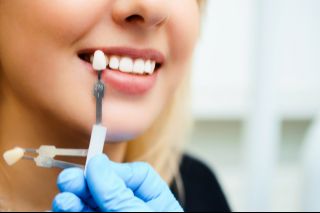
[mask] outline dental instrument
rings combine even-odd
[[[16,163],[22,159],[24,155],[25,151],[24,149],[17,147],[13,149],[8,151],[3,154],[3,157],[6,163],[10,166],[14,165]]]
[[[107,129],[101,124],[102,122],[102,102],[105,92],[105,86],[102,80],[101,79],[102,72],[106,69],[108,61],[107,60],[105,55],[102,51],[98,50],[94,53],[93,62],[93,69],[98,72],[98,80],[95,85],[94,88],[94,95],[96,99],[96,123],[97,124],[93,125],[88,153],[87,157],[86,166],[86,168],[90,159],[97,155],[102,154],[107,132]]]
[[[101,124],[102,120],[102,100],[104,96],[105,88],[104,84],[101,80],[102,71],[106,69],[107,65],[107,61],[105,56],[103,52],[101,51],[97,51],[94,53],[93,64],[93,69],[98,72],[98,80],[95,85],[94,88],[94,95],[96,99],[96,124],[99,125]]]
[[[34,162],[38,167],[51,168],[57,168],[64,169],[74,167],[83,168],[83,166],[78,164],[63,161],[53,159],[57,156],[78,157],[86,157],[89,150],[83,149],[59,149],[54,146],[41,146],[37,149],[25,149],[17,147],[4,153],[3,157],[8,165],[12,166],[22,159],[34,161]],[[29,153],[37,156],[26,155],[26,153]]]
[[[98,50],[94,54],[92,65],[94,70],[98,72],[98,80],[94,87],[94,95],[96,99],[96,123],[97,124],[93,125],[89,147],[89,149],[59,149],[54,146],[40,146],[39,149],[25,149],[17,147],[4,153],[3,157],[7,164],[11,166],[15,164],[22,159],[34,161],[38,167],[51,168],[59,168],[64,169],[74,167],[84,168],[84,166],[77,164],[67,162],[53,159],[56,156],[81,157],[87,157],[86,162],[86,166],[92,157],[103,153],[103,149],[106,138],[107,130],[102,124],[102,102],[105,92],[105,86],[101,78],[102,73],[106,68],[108,64],[107,59],[105,55],[102,51]],[[31,153],[38,156],[34,157],[29,155],[24,155],[27,153]]]

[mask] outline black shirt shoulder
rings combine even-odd
[[[222,189],[214,173],[210,170],[208,166],[196,159],[188,155],[184,155],[180,167],[180,172],[181,180],[183,188],[183,198],[181,198],[181,189],[179,190],[177,178],[171,188],[173,192],[177,198],[183,205],[185,211],[188,212],[229,212],[231,211],[224,194]]]

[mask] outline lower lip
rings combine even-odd
[[[156,82],[158,75],[159,70],[155,72],[151,75],[143,75],[131,74],[113,70],[109,69],[107,69],[103,71],[102,76],[103,81],[107,84],[107,87],[110,87],[122,93],[129,95],[134,95],[136,96],[145,94],[153,88]],[[84,62],[91,72],[96,73],[93,69],[91,64]]]

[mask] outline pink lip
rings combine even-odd
[[[102,78],[106,84],[107,87],[111,87],[116,90],[122,93],[129,95],[142,95],[146,93],[151,90],[154,86],[157,80],[158,74],[161,69],[156,71],[151,75],[141,75],[125,73],[109,69],[107,69],[102,73]],[[141,58],[147,60],[153,60],[162,66],[165,60],[164,55],[158,51],[150,49],[139,50],[130,48],[90,48],[79,51],[79,54],[86,53],[94,53],[94,51],[99,50],[103,51],[107,55],[111,56],[113,55],[122,56],[126,56],[130,57],[134,59]],[[83,61],[87,67],[93,74],[97,74],[93,69],[91,64],[87,62]]]
[[[123,93],[130,95],[142,95],[148,92],[148,91],[152,89],[156,82],[158,74],[158,72],[156,72],[151,75],[145,75],[141,76],[132,74],[125,73],[108,69],[102,74],[102,77],[104,81],[107,85],[107,87],[110,86],[115,89]]]

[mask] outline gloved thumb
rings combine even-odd
[[[126,183],[127,187],[134,191],[134,195],[146,202],[151,209],[156,209],[159,211],[184,212],[182,208],[172,193],[168,185],[149,164],[140,162],[136,163],[118,163],[110,162],[110,164],[115,173]]]
[[[103,155],[99,155],[91,159],[88,165],[86,174],[87,184],[91,194],[96,203],[99,207],[101,211],[110,212],[108,211],[115,212],[150,212],[151,210],[142,200],[134,196],[133,191],[127,187],[124,181],[115,173],[110,164],[111,164],[107,156]]]

